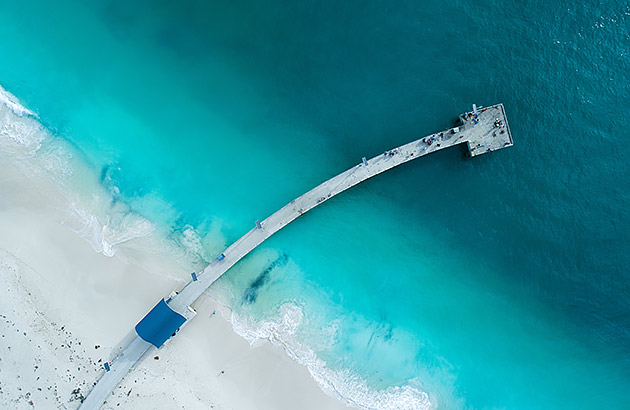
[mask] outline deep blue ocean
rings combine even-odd
[[[363,408],[396,409],[420,407],[425,393],[432,404],[445,409],[630,409],[630,183],[630,7],[626,1],[522,1],[508,0],[259,2],[255,1],[33,1],[0,4],[0,86],[14,94],[57,138],[69,141],[115,198],[163,228],[171,240],[198,256],[191,269],[200,269],[220,251],[217,234],[230,244],[271,213],[321,182],[382,151],[453,125],[459,114],[477,105],[504,103],[515,146],[471,160],[456,148],[438,152],[380,175],[331,200],[285,228],[224,276],[210,292],[233,308],[239,333],[265,337],[262,329],[271,325],[287,349],[316,373],[319,381]],[[182,240],[194,231],[196,242]]]

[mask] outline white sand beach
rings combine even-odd
[[[180,288],[187,277],[185,256],[172,259],[159,252],[160,247],[150,235],[140,238],[120,239],[114,250],[96,247],[78,233],[80,222],[68,210],[70,199],[55,181],[56,164],[49,164],[46,172],[29,170],[27,153],[37,142],[23,140],[33,132],[17,135],[25,129],[5,122],[10,114],[5,106],[0,114],[0,135],[3,139],[0,152],[0,279],[4,285],[0,291],[0,409],[75,409],[103,371],[102,363],[110,358],[111,351],[159,299]],[[266,342],[254,348],[234,332],[228,320],[229,310],[216,304],[211,297],[205,296],[194,305],[199,315],[179,332],[178,336],[131,371],[103,408],[170,409],[344,409],[346,404],[324,393],[312,378],[307,368],[295,362],[280,348]],[[95,198],[103,193],[93,192]]]

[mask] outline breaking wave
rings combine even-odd
[[[105,186],[98,178],[98,173],[88,165],[80,152],[67,141],[54,135],[40,123],[37,114],[21,105],[16,97],[0,86],[0,157],[7,166],[13,166],[17,171],[34,181],[39,180],[50,190],[50,202],[60,213],[59,217],[63,224],[89,242],[94,250],[110,257],[118,253],[122,244],[129,245],[155,253],[165,253],[185,266],[185,271],[204,262],[199,235],[190,227],[182,228],[174,238],[172,233],[161,231],[156,224],[136,212],[115,194],[116,186]],[[129,259],[133,263],[133,257],[129,255],[117,255]]]
[[[16,115],[20,117],[26,116],[37,117],[37,115],[31,111],[21,105],[16,97],[12,94],[0,86],[0,104],[3,105],[13,112]]]
[[[293,303],[284,303],[279,310],[279,314],[273,319],[265,321],[255,321],[244,315],[240,315],[233,311],[229,319],[235,332],[247,340],[252,345],[266,340],[277,346],[281,347],[295,361],[307,367],[312,377],[327,394],[337,397],[348,404],[364,410],[414,410],[431,409],[435,407],[428,394],[409,384],[399,387],[392,387],[382,390],[375,390],[369,387],[366,381],[349,370],[333,370],[309,348],[301,344],[295,337],[299,328],[303,323],[304,315],[301,307]]]

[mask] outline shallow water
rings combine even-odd
[[[235,329],[248,338],[272,338],[310,368],[319,382],[364,408],[419,408],[428,400],[445,408],[628,408],[630,400],[625,388],[630,380],[629,232],[630,228],[630,139],[622,121],[630,109],[630,8],[618,0],[586,5],[573,2],[361,2],[278,3],[262,6],[255,2],[135,2],[133,6],[117,1],[51,3],[38,1],[26,6],[14,2],[0,7],[0,84],[20,99],[58,139],[67,140],[113,196],[159,226],[171,239],[197,256],[196,269],[220,252],[223,236],[229,244],[269,214],[322,181],[379,152],[446,127],[472,104],[505,103],[516,146],[471,160],[454,148],[392,170],[348,191],[287,227],[222,278],[212,292],[235,309]]]

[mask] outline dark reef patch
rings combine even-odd
[[[249,304],[251,304],[255,302],[258,296],[258,293],[261,287],[265,285],[269,280],[271,271],[276,267],[285,265],[288,261],[288,257],[286,253],[284,253],[274,261],[262,272],[255,278],[246,290],[244,294],[244,301]]]

